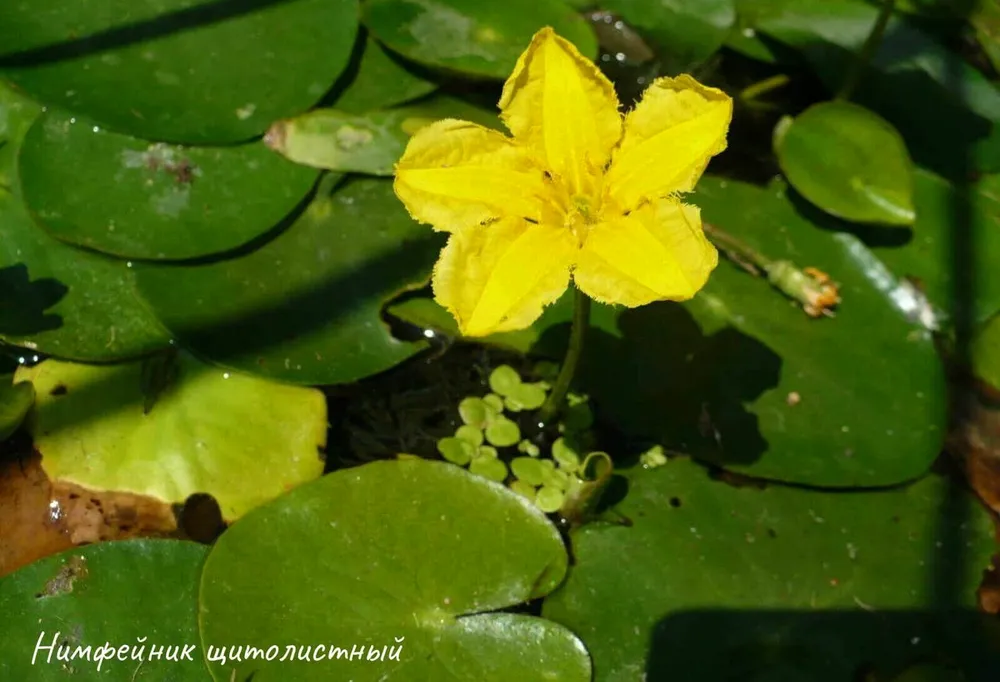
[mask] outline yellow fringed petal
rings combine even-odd
[[[542,170],[535,166],[529,154],[500,133],[468,122],[445,118],[415,132],[396,167],[394,190],[415,220],[432,225],[435,229],[450,232],[506,216],[536,219],[540,218],[542,195],[549,190],[544,183]]]
[[[451,312],[457,321],[462,334],[468,336],[482,336],[497,332],[525,328],[540,316],[543,308],[557,299],[568,286],[570,268],[575,249],[570,233],[564,229],[534,224],[518,219],[505,219],[497,222],[452,234],[435,267],[432,283],[436,300]]]
[[[718,261],[717,251],[704,235],[698,208],[670,199],[644,205],[629,215],[595,225],[590,229],[578,258],[573,276],[576,284],[585,294],[598,301],[635,307],[659,300],[687,300],[703,287]]]
[[[642,202],[693,189],[711,157],[725,149],[727,131],[732,115],[732,100],[721,90],[704,86],[689,76],[683,75],[677,78],[660,78],[652,83],[632,112],[626,117],[623,138],[608,170],[606,190],[625,210],[632,210]]]
[[[559,177],[574,194],[593,191],[599,176],[621,136],[621,121],[616,94],[610,81],[568,41],[556,35],[551,28],[544,28],[535,35],[530,45],[520,57],[512,74],[505,84],[499,104],[502,119],[517,141],[531,148],[548,170]]]

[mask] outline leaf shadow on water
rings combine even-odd
[[[707,335],[684,306],[668,302],[619,311],[616,319],[620,337],[593,326],[587,336],[579,381],[580,387],[590,394],[600,416],[608,420],[616,430],[634,439],[653,441],[717,465],[752,464],[765,454],[769,445],[759,430],[757,417],[745,407],[780,381],[781,358],[764,343],[729,326]],[[568,336],[568,323],[547,329],[536,345],[535,351],[562,344]],[[624,444],[625,449],[639,444]]]
[[[54,278],[43,278],[32,281],[27,267],[24,263],[0,268],[0,333],[16,336],[25,336],[53,330],[61,327],[63,322],[60,315],[45,312],[65,297],[69,290],[66,285]]]

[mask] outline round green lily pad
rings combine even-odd
[[[471,75],[503,79],[512,71],[519,56],[528,46],[534,33],[544,26],[552,26],[557,33],[575,44],[586,57],[596,58],[597,44],[591,28],[572,8],[559,0],[507,0],[503,2],[484,2],[476,0],[369,0],[363,4],[363,21],[373,35],[393,50],[417,62]]]
[[[490,389],[501,396],[506,396],[512,393],[521,383],[521,379],[518,373],[513,368],[508,365],[500,365],[491,372],[488,379]]]
[[[441,236],[413,222],[393,193],[389,180],[358,179],[330,190],[327,177],[322,183],[316,199],[296,222],[271,241],[247,255],[206,264],[177,265],[137,264],[139,291],[163,323],[191,350],[218,364],[251,373],[307,385],[347,383],[386,370],[427,347],[425,342],[403,342],[394,338],[380,316],[383,303],[395,293],[425,283],[442,246]]]
[[[538,459],[527,457],[517,457],[512,460],[510,464],[511,471],[515,477],[532,486],[541,486],[544,476],[544,470]]]
[[[201,642],[218,646],[241,645],[266,649],[273,644],[312,648],[311,660],[245,660],[210,666],[219,682],[231,679],[325,681],[333,678],[366,682],[402,675],[399,679],[546,682],[589,682],[591,674],[588,656],[574,635],[560,626],[523,614],[491,613],[549,593],[562,581],[567,565],[566,550],[556,529],[539,511],[517,494],[449,464],[409,458],[338,471],[300,488],[249,514],[220,537],[205,563],[200,596]],[[364,658],[350,660],[351,647],[365,648]],[[389,647],[398,647],[398,661],[388,657]],[[330,646],[340,647],[346,653],[331,653]]]
[[[233,520],[252,508],[322,473],[321,449],[325,446],[327,424],[325,398],[319,390],[275,383],[206,365],[184,353],[118,365],[87,365],[51,360],[17,370],[16,381],[31,381],[38,397],[27,424],[37,450],[43,455],[42,466],[52,480],[65,481],[93,489],[129,492],[151,496],[169,503],[180,503],[196,492],[213,494],[227,520]]]
[[[713,481],[704,469],[688,460],[676,460],[655,469],[634,468],[626,472],[629,492],[614,510],[627,524],[586,524],[570,534],[576,563],[565,585],[545,601],[542,614],[568,626],[581,636],[594,658],[595,682],[680,679],[713,682],[768,679],[833,681],[852,679],[858,669],[937,659],[954,660],[977,672],[968,678],[988,680],[999,662],[997,649],[986,641],[992,617],[975,611],[976,592],[995,547],[992,522],[973,497],[944,478],[932,475],[914,484],[892,490],[841,494],[774,486],[763,490]],[[948,588],[941,591],[941,575],[948,576]],[[628,571],[622,571],[622,557],[628,557]]]
[[[437,443],[437,449],[444,459],[454,464],[461,466],[467,465],[471,461],[475,446],[471,444],[466,440],[458,437],[447,437],[440,439]]]
[[[824,211],[847,220],[902,226],[912,225],[916,218],[913,203],[913,167],[902,137],[888,122],[866,108],[846,102],[834,101],[814,105],[788,123],[780,125],[775,134],[775,149],[781,169],[794,188]]]
[[[145,259],[186,259],[227,251],[243,245],[274,227],[302,201],[314,184],[319,172],[289,162],[259,143],[222,147],[185,147],[155,143],[102,130],[87,120],[52,110],[41,116],[27,133],[18,158],[22,196],[35,220],[60,240],[124,258]]]
[[[492,445],[498,447],[504,447],[517,444],[521,438],[520,430],[516,423],[505,417],[498,417],[486,427],[485,434],[487,441]]]
[[[197,587],[207,547],[193,542],[143,539],[93,544],[42,559],[0,579],[0,612],[4,613],[5,636],[0,639],[0,679],[58,682],[70,679],[85,682],[111,680],[147,680],[151,682],[202,681],[212,680],[197,645]],[[101,661],[93,655],[106,644],[115,647],[115,653]],[[116,655],[119,646],[127,646],[123,660]],[[160,651],[160,656],[150,659],[153,645]],[[141,650],[142,661],[131,658]]]
[[[146,139],[197,144],[221,144],[248,140],[263,133],[273,121],[302,112],[321,99],[349,61],[358,27],[357,0],[287,0],[249,5],[209,3],[199,0],[111,0],[85,5],[46,0],[29,4],[4,2],[0,7],[0,74],[42,102],[94,119],[98,125]]]
[[[494,456],[481,456],[473,459],[469,466],[469,471],[474,474],[495,482],[502,483],[508,477],[508,469],[506,464],[501,460]]]
[[[363,52],[357,71],[350,80],[337,95],[333,105],[337,109],[345,112],[357,114],[385,108],[427,95],[437,87],[435,83],[419,76],[387,51],[379,42],[368,36],[365,41]]]
[[[168,346],[170,336],[135,293],[133,275],[129,264],[68,246],[52,238],[34,224],[21,200],[16,171],[16,159],[22,137],[41,110],[35,105],[0,83],[0,131],[7,139],[0,147],[0,289],[3,293],[3,303],[0,307],[0,340],[47,354],[84,361],[110,361],[137,356]]]
[[[30,383],[12,384],[12,375],[0,375],[0,442],[4,441],[12,435],[22,423],[34,403],[35,395],[33,387]]]

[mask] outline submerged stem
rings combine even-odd
[[[563,363],[551,392],[539,413],[539,422],[546,423],[558,414],[562,407],[582,354],[584,340],[589,322],[591,302],[589,297],[578,289],[574,289],[574,311],[572,321],[568,348]]]
[[[861,49],[839,92],[836,97],[837,100],[845,101],[849,100],[860,81],[864,72],[882,41],[888,23],[894,9],[895,0],[883,0],[879,14],[873,27]]]

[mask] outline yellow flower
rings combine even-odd
[[[703,86],[689,76],[656,79],[624,120],[611,82],[567,41],[546,27],[536,34],[506,83],[499,103],[501,117],[513,138],[468,122],[446,119],[422,128],[412,138],[396,167],[395,192],[415,219],[451,234],[432,275],[435,298],[454,315],[464,336],[478,336],[527,327],[573,283],[594,300],[634,307],[658,300],[685,300],[696,294],[718,262],[718,254],[703,233],[698,208],[681,203],[678,194],[691,191],[711,157],[724,149],[733,103],[722,91]]]

